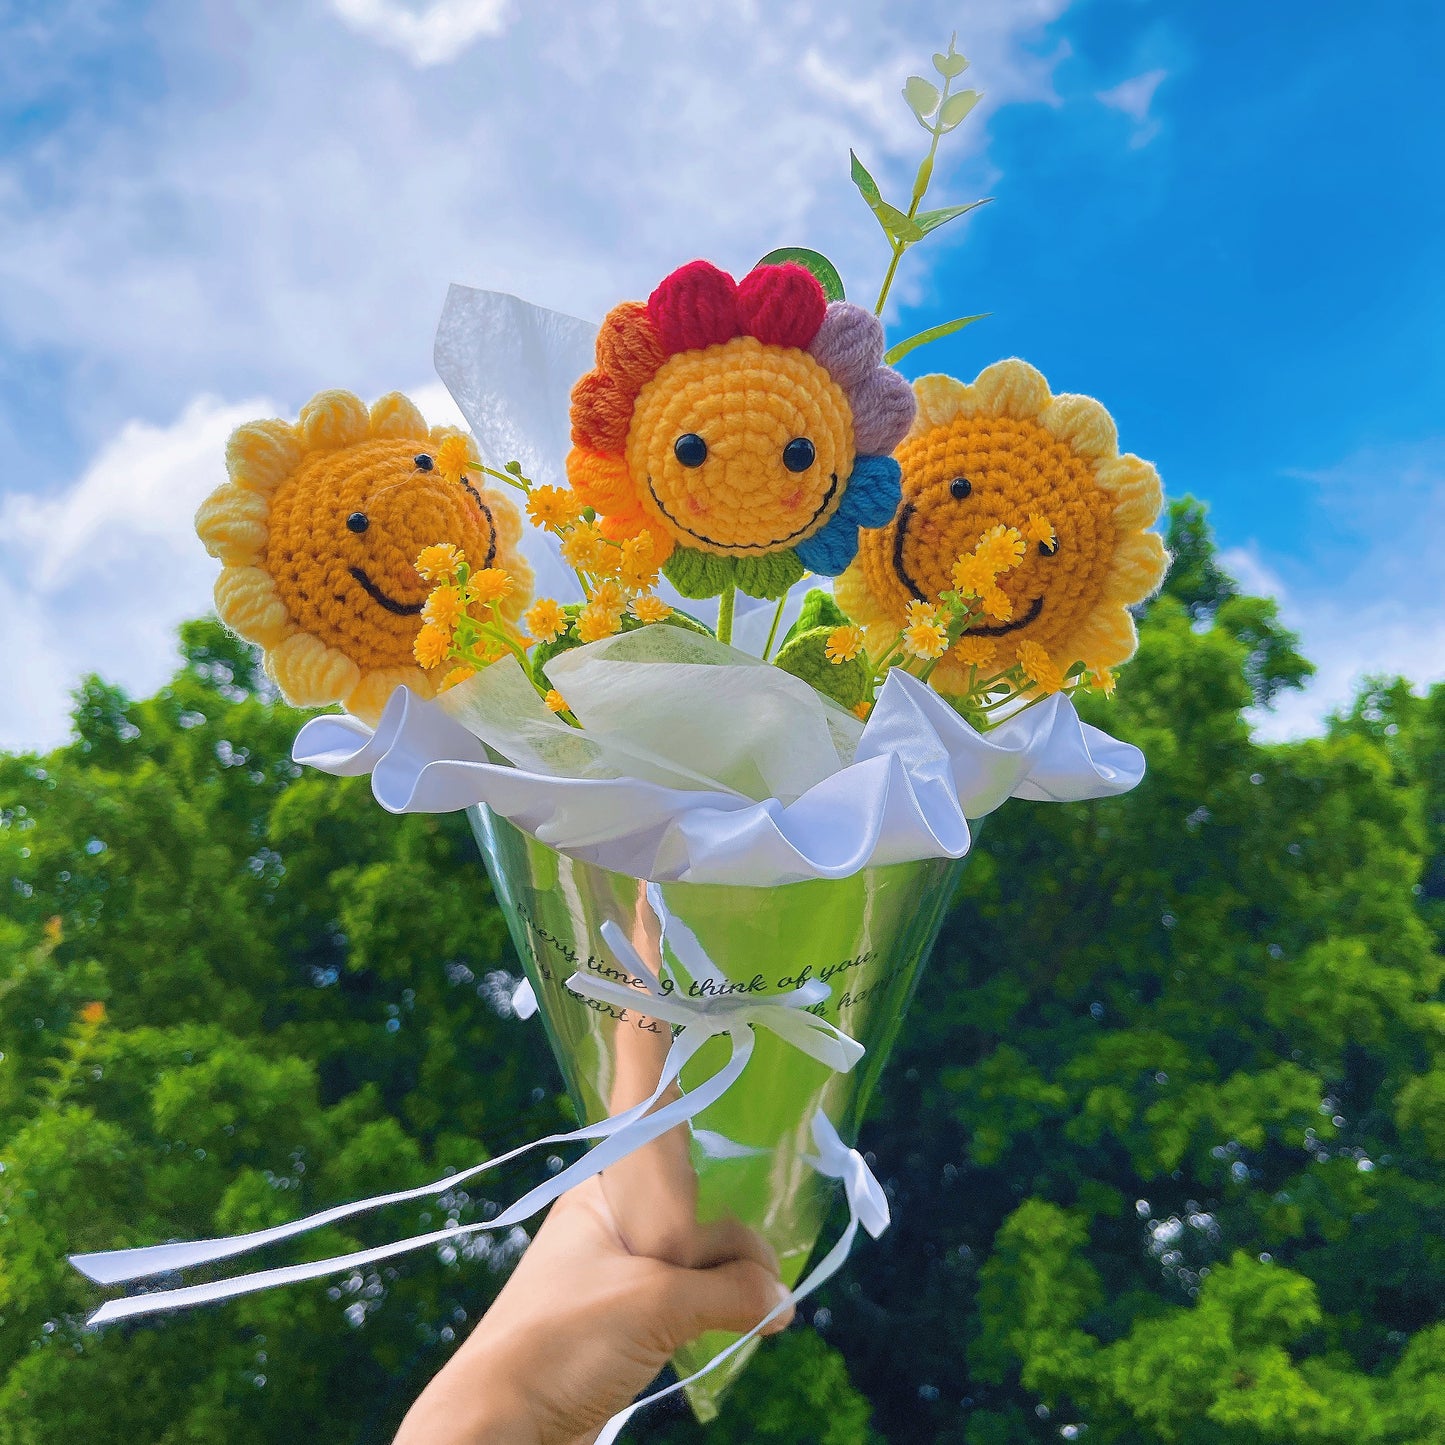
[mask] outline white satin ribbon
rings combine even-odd
[[[611,1445],[636,1412],[682,1390],[705,1376],[758,1336],[764,1328],[831,1279],[848,1259],[860,1226],[876,1239],[887,1229],[891,1218],[885,1192],[857,1150],[848,1148],[821,1109],[816,1112],[810,1125],[818,1154],[804,1157],[820,1173],[843,1183],[850,1219],[838,1241],[798,1285],[752,1328],[691,1375],[634,1403],[608,1420],[593,1445]]]
[[[566,986],[578,994],[637,1010],[640,993],[648,1015],[681,1027],[666,1056],[656,1088],[648,1098],[611,1118],[565,1133],[549,1135],[441,1180],[321,1211],[306,1218],[239,1236],[71,1256],[69,1262],[94,1281],[106,1285],[163,1274],[239,1255],[381,1207],[436,1196],[534,1150],[585,1140],[601,1140],[585,1155],[489,1221],[431,1231],[398,1242],[327,1259],[244,1274],[228,1279],[137,1295],[108,1302],[89,1318],[88,1325],[209,1302],[367,1266],[406,1252],[480,1232],[512,1227],[534,1216],[563,1193],[706,1110],[736,1084],[752,1055],[756,1028],[763,1027],[833,1069],[847,1072],[864,1053],[863,1047],[829,1023],[803,1011],[825,1000],[831,990],[817,980],[787,994],[767,998],[687,996],[674,981],[663,987],[620,929],[609,921],[601,931],[621,963],[644,981],[645,991],[575,972]],[[687,928],[663,909],[660,890],[649,888],[649,897],[663,922],[664,935],[694,978],[722,979]],[[720,1069],[677,1099],[656,1107],[706,1041],[725,1033],[733,1043],[730,1058]]]

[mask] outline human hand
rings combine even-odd
[[[692,1269],[629,1253],[597,1176],[561,1196],[496,1301],[466,1341],[422,1393],[406,1417],[393,1445],[581,1445],[642,1390],[678,1349],[710,1330],[746,1333],[785,1297],[775,1260],[763,1239],[740,1226],[709,1230],[709,1254]],[[763,1331],[770,1334],[787,1326],[793,1313],[788,1310]]]

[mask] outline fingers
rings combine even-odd
[[[751,1330],[786,1298],[788,1293],[775,1274],[753,1260],[739,1259],[705,1269],[690,1270],[668,1269],[664,1288],[665,1306],[679,1346],[709,1331],[718,1330],[741,1334]],[[794,1314],[790,1305],[763,1331],[769,1335],[788,1326]]]

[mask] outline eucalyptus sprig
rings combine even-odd
[[[943,82],[941,86],[922,76],[910,76],[903,87],[903,96],[918,123],[930,136],[929,148],[917,171],[907,211],[885,201],[877,183],[854,151],[850,151],[852,178],[890,243],[892,255],[875,304],[875,314],[881,315],[902,258],[909,248],[946,224],[989,202],[990,198],[930,209],[921,209],[932,182],[937,153],[942,137],[957,128],[982,98],[977,90],[952,91],[953,82],[968,68],[968,60],[956,52],[956,33],[950,40],[947,53],[934,53],[933,66]],[[958,318],[927,329],[892,346],[884,358],[892,365],[915,348],[955,333],[983,316],[979,315]]]

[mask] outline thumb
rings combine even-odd
[[[715,1329],[740,1334],[752,1329],[787,1297],[788,1292],[777,1276],[751,1259],[737,1259],[705,1269],[674,1269],[670,1292],[672,1323],[687,1342]],[[793,1319],[794,1309],[790,1304],[762,1333],[771,1335],[785,1328]]]

